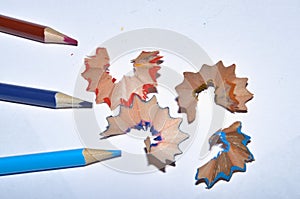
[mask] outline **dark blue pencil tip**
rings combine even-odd
[[[112,157],[117,157],[121,156],[121,150],[107,150],[107,151],[112,153]]]
[[[93,103],[85,101],[79,103],[80,108],[92,108],[93,107]]]

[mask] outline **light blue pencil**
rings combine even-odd
[[[14,156],[4,157],[0,157],[0,175],[6,175],[22,173],[31,172],[59,169],[77,167],[84,166],[104,160],[112,158],[121,156],[121,150],[102,150],[96,149],[80,148],[82,149],[77,149],[60,151],[30,154]]]

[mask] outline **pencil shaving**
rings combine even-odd
[[[247,78],[237,78],[235,74],[235,66],[234,64],[226,68],[220,60],[218,63],[212,66],[207,65],[203,65],[199,72],[195,73],[191,72],[184,72],[184,79],[182,83],[176,86],[176,90],[178,94],[177,100],[179,107],[179,112],[187,114],[189,124],[195,120],[196,112],[196,108],[198,100],[198,95],[204,90],[211,86],[215,88],[215,103],[225,108],[231,112],[247,112],[247,108],[245,104],[247,102],[253,98],[253,94],[249,92],[246,88],[247,84]]]
[[[182,153],[179,148],[179,144],[189,137],[189,136],[178,129],[182,120],[181,118],[171,118],[169,114],[169,109],[159,107],[157,100],[155,96],[147,102],[142,101],[136,94],[133,99],[132,107],[121,106],[120,113],[118,116],[112,117],[112,116],[107,118],[109,125],[106,130],[101,135],[105,138],[112,136],[120,135],[124,134],[129,133],[131,129],[143,130],[147,130],[149,128],[151,133],[154,138],[152,142],[148,136],[145,141],[147,156],[149,164],[152,164],[160,168],[164,167],[175,161],[175,156]]]
[[[212,135],[209,140],[210,148],[215,147],[213,146],[221,145],[222,151],[219,152],[216,157],[215,157],[201,167],[197,169],[196,180],[197,180],[196,185],[203,182],[207,184],[207,188],[211,188],[215,183],[222,179],[228,181],[230,180],[234,172],[246,172],[246,164],[244,163],[250,162],[255,160],[252,154],[248,149],[247,145],[250,141],[250,137],[245,134],[241,132],[241,122],[235,122],[229,127],[219,131]]]
[[[132,102],[133,96],[135,94],[139,95],[144,101],[147,97],[147,94],[156,92],[157,81],[156,81],[158,69],[159,71],[161,67],[158,65],[162,63],[161,57],[158,51],[151,52],[147,52],[143,51],[137,58],[132,61],[134,68],[134,76],[124,76],[119,82],[115,83],[116,79],[112,77],[109,73],[109,57],[106,48],[97,48],[96,54],[85,59],[85,63],[86,69],[81,75],[88,81],[87,91],[95,92],[96,96],[96,103],[106,103],[113,111],[119,104],[130,106]]]

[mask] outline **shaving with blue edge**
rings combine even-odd
[[[197,173],[195,179],[197,180],[196,184],[199,184],[203,182],[206,184],[208,189],[212,188],[217,181],[222,180],[229,181],[235,172],[246,172],[246,163],[249,162],[254,161],[254,157],[246,145],[250,142],[250,137],[247,135],[241,132],[241,122],[235,122],[229,127],[221,130],[212,135],[209,140],[210,149],[214,146],[220,146],[222,149],[217,155],[204,165],[197,169]]]
[[[105,139],[110,137],[129,133],[133,129],[147,131],[149,128],[151,133],[151,139],[149,136],[144,140],[146,156],[148,161],[148,164],[156,167],[160,170],[164,172],[167,165],[173,166],[175,161],[175,156],[183,154],[178,145],[189,137],[188,135],[180,130],[180,127],[182,120],[181,118],[174,118],[170,116],[169,108],[161,108],[158,103],[156,96],[153,96],[149,101],[145,101],[139,96],[135,94],[132,101],[132,105],[130,106],[121,105],[119,115],[107,117],[108,125],[106,130],[99,135],[104,136],[100,139]]]

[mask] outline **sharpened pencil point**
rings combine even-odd
[[[92,149],[87,148],[83,150],[84,157],[86,162],[86,164],[90,164],[105,160],[107,160],[113,158],[120,157],[121,155],[121,151],[119,150],[110,150]]]
[[[56,108],[91,108],[93,107],[93,103],[86,101],[85,101],[81,99],[70,96],[63,93],[57,92],[55,96],[56,104]]]
[[[93,103],[85,101],[79,103],[80,108],[92,108],[93,107]]]
[[[66,42],[68,44],[76,46],[78,45],[78,41],[72,38],[65,36],[64,38],[64,42]]]

